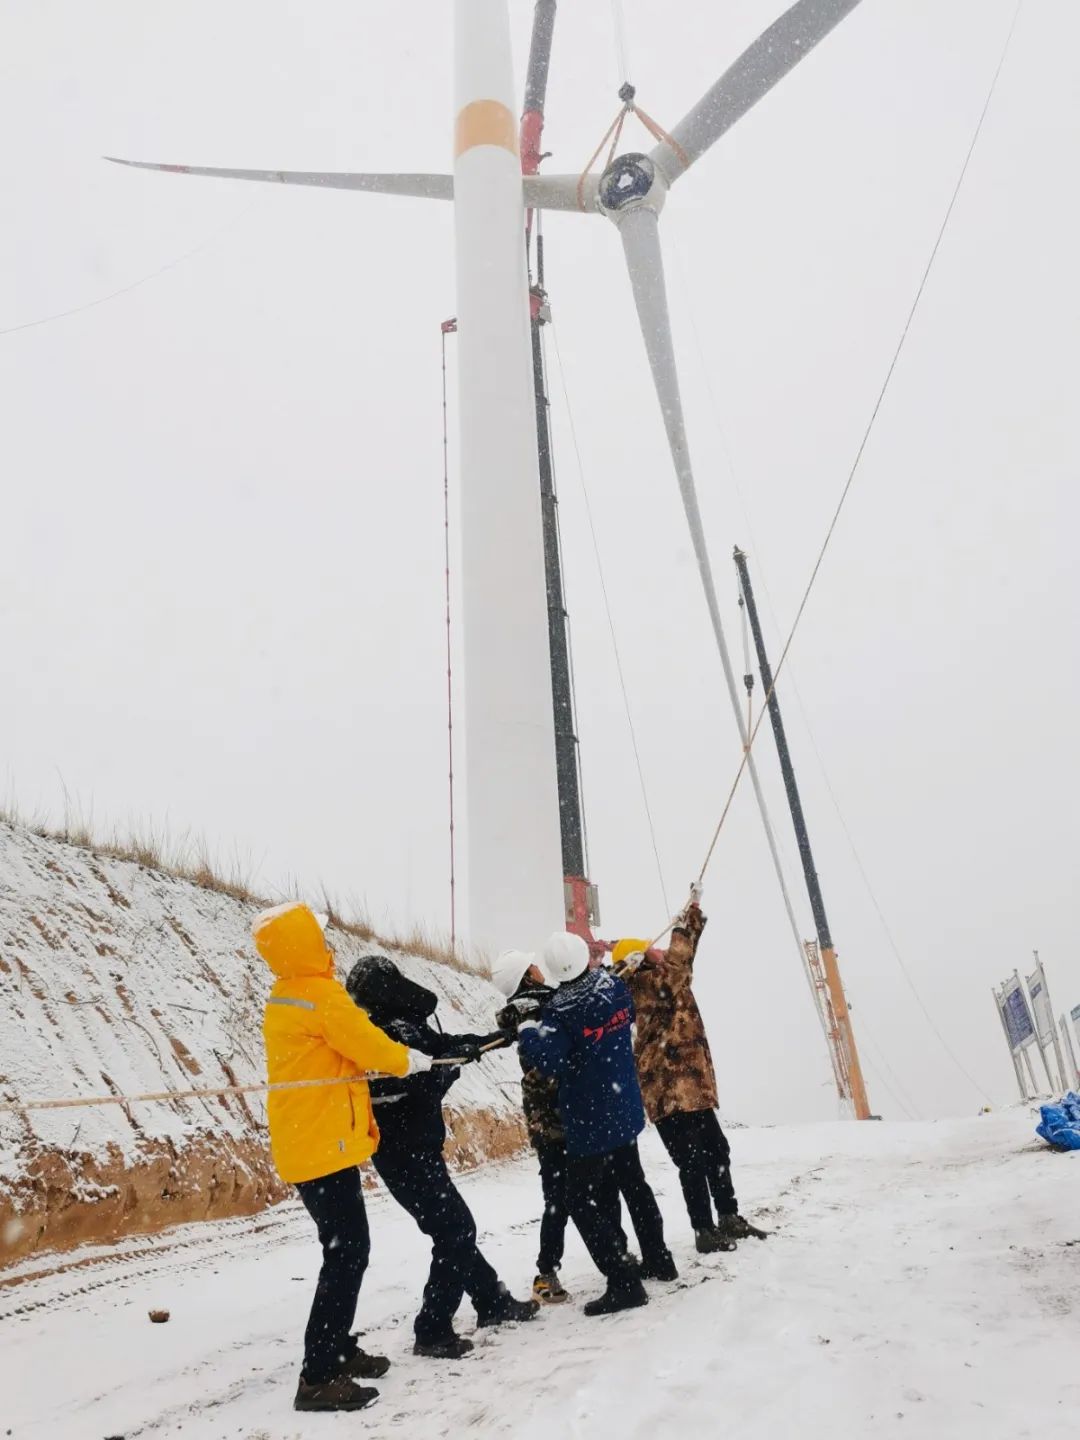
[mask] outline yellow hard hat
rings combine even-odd
[[[646,952],[649,948],[649,941],[641,939],[625,938],[618,941],[613,948],[611,954],[612,964],[617,966],[633,954]]]

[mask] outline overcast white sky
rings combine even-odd
[[[155,821],[245,857],[263,887],[327,885],[389,927],[447,926],[439,322],[454,311],[451,210],[424,202],[173,178],[108,167],[102,153],[196,163],[339,169],[447,169],[451,84],[449,6],[426,0],[406,4],[0,1],[0,332],[98,299],[194,252],[153,280],[84,313],[1,336],[0,785],[30,811],[62,812],[63,786],[102,824]],[[829,795],[826,774],[914,982],[963,1064],[996,1101],[1016,1091],[988,988],[1041,950],[1060,1011],[1080,1002],[1076,630],[1080,359],[1078,10],[1072,0],[1026,0],[981,142],[780,691],[875,1106],[891,1117],[969,1112],[982,1100],[929,1030],[889,948]],[[710,153],[675,192],[662,219],[690,432],[714,562],[738,644],[731,546],[748,548],[776,659],[953,189],[1014,9],[1014,0],[865,0],[859,11]],[[548,285],[671,898],[677,901],[701,860],[739,753],[613,228],[569,215],[548,219]],[[699,988],[720,1066],[725,1113],[751,1121],[835,1114],[826,1063],[748,789],[740,795],[710,873]],[[557,366],[552,386],[592,858],[608,935],[654,931],[664,921]],[[644,108],[671,125],[782,6],[778,0],[625,0],[630,66]],[[559,171],[582,166],[616,110],[617,73],[608,0],[563,0],[558,21],[546,141]],[[760,750],[807,932],[811,932],[770,740]],[[511,0],[520,71],[533,6]]]

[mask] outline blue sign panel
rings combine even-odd
[[[1030,1013],[1021,987],[1014,985],[1005,996],[1003,1004],[1003,1014],[1011,1046],[1015,1051],[1034,1038],[1035,1033]]]

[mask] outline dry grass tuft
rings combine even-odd
[[[97,856],[130,863],[248,905],[265,907],[282,902],[286,895],[266,896],[255,891],[250,871],[237,855],[225,869],[202,840],[195,841],[187,834],[173,840],[165,827],[159,832],[152,824],[125,832],[115,829],[107,837],[95,832],[92,813],[84,814],[72,804],[65,790],[65,814],[61,825],[50,825],[43,817],[26,817],[11,799],[0,803],[0,822],[52,841],[64,843]],[[352,905],[350,916],[324,885],[315,907],[329,915],[327,927],[384,949],[435,962],[464,974],[486,975],[488,967],[464,954],[463,949],[417,925],[405,936],[381,935],[363,914],[363,906]]]

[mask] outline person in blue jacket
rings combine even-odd
[[[556,990],[535,1020],[523,1022],[518,1032],[520,1054],[528,1066],[558,1079],[558,1104],[566,1128],[568,1201],[570,1212],[595,1264],[607,1281],[606,1293],[583,1307],[587,1316],[604,1315],[648,1303],[638,1268],[626,1257],[624,1239],[617,1224],[617,1191],[621,1189],[628,1202],[643,1249],[643,1261],[667,1253],[659,1208],[641,1169],[636,1140],[646,1122],[632,1048],[633,1001],[625,983],[608,970],[589,970],[589,949],[581,938],[561,931],[550,938],[541,955],[541,968]]]

